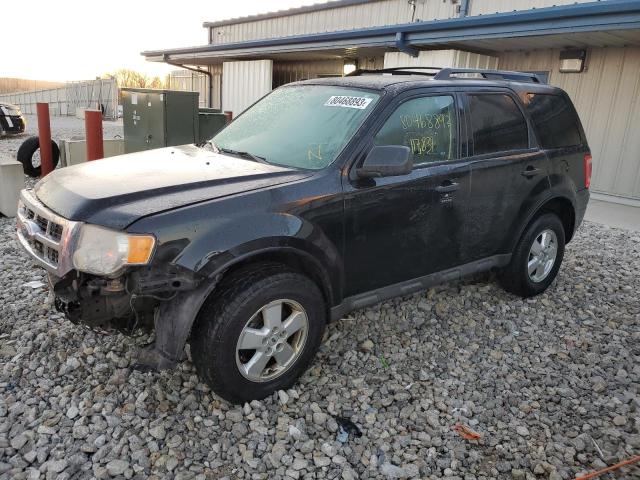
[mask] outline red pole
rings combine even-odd
[[[53,163],[52,144],[50,124],[49,109],[48,103],[37,103],[37,116],[38,126],[39,142],[41,162],[41,177],[43,177],[53,170]]]
[[[231,111],[224,111],[225,116],[226,114],[227,119],[227,123],[230,123],[233,119],[233,112]]]
[[[87,153],[87,160],[90,161],[104,158],[103,143],[102,112],[99,110],[85,110],[86,149]]]

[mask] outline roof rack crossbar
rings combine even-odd
[[[498,70],[482,69],[460,68],[443,68],[434,77],[435,80],[449,80],[459,78],[454,75],[459,74],[479,74],[483,79],[500,80],[510,80],[534,83],[542,83],[538,75],[533,73]]]
[[[357,76],[371,74],[380,74],[403,75],[421,75],[435,77],[438,72],[443,69],[440,67],[394,67],[394,68],[372,69],[358,69],[346,76]]]

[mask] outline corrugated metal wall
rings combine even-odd
[[[336,60],[318,61],[306,62],[302,61],[280,62],[275,62],[273,68],[273,89],[288,83],[324,76],[341,76],[343,71],[343,60],[337,58]]]
[[[418,57],[414,57],[401,52],[386,52],[384,58],[384,68],[409,67],[414,67],[418,66],[425,67],[444,67],[453,65],[453,50],[436,50],[432,51],[420,51]]]
[[[499,68],[513,70],[533,70],[550,71],[550,83],[564,89],[571,96],[583,123],[592,152],[594,165],[592,187],[595,191],[640,199],[640,96],[640,48],[636,47],[621,48],[604,48],[588,50],[587,70],[579,74],[564,74],[559,72],[559,50],[553,50],[507,53],[500,56]]]
[[[418,57],[413,57],[400,52],[385,52],[384,63],[385,68],[403,67],[407,66],[438,67],[450,67],[454,66],[464,68],[497,68],[498,62],[498,58],[496,57],[455,50],[435,50],[431,51],[421,51]]]
[[[540,8],[579,3],[591,2],[595,0],[470,0],[470,10],[468,15],[475,15],[488,14],[500,12],[508,12],[516,10],[525,10],[535,8]]]
[[[194,72],[190,70],[177,70],[170,73],[169,78],[169,83],[168,88],[173,90],[190,91],[194,91],[199,92],[199,107],[209,107],[208,97],[209,93],[209,77],[205,74]],[[212,90],[212,101],[211,108],[221,109],[220,103],[221,73],[211,75],[213,87]]]
[[[454,61],[452,65],[461,68],[495,69],[498,67],[499,58],[497,57],[456,50],[455,52]]]
[[[324,76],[342,76],[344,63],[343,59],[334,59],[336,60],[316,61],[308,61],[274,62],[273,69],[273,88],[292,82],[321,77]],[[384,61],[383,57],[369,57],[365,58],[357,58],[357,66],[362,69],[378,69],[383,68]]]
[[[401,23],[407,23],[413,20],[428,20],[457,17],[456,6],[449,0],[416,0],[415,16],[408,0],[381,0],[363,4],[267,19],[217,27],[212,28],[212,42],[216,44],[295,35],[361,28]]]
[[[272,78],[273,64],[272,60],[257,60],[253,61],[246,61],[224,62],[223,67],[222,94],[222,102],[223,110],[228,111],[232,111],[234,116],[238,115],[257,100],[272,90]]]
[[[370,3],[290,15],[284,14],[280,17],[221,26],[212,28],[212,43],[217,44],[294,35],[353,29],[386,25],[458,17],[457,8],[461,2],[454,3],[450,0],[416,0],[415,5],[415,13],[407,0],[374,0]],[[468,15],[477,15],[512,11],[588,2],[594,0],[471,0]]]

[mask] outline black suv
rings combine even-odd
[[[219,395],[235,403],[260,398],[290,386],[308,366],[320,344],[326,323],[343,317],[347,312],[479,271],[498,269],[506,290],[525,297],[542,293],[558,274],[565,246],[582,220],[589,197],[591,158],[585,136],[571,101],[562,90],[540,83],[535,75],[512,72],[442,69],[393,69],[375,72],[359,71],[353,76],[303,81],[278,88],[252,106],[207,143],[147,151],[60,169],[43,178],[32,191],[21,192],[17,237],[26,250],[48,270],[56,307],[72,321],[102,330],[132,331],[144,326],[155,328],[155,343],[140,351],[138,369],[165,369],[184,359],[187,341],[199,376]]]

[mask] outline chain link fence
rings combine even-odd
[[[36,114],[36,104],[42,102],[49,103],[50,114],[58,116],[75,116],[78,109],[101,109],[105,118],[116,119],[118,114],[118,87],[115,79],[99,79],[87,81],[69,82],[62,87],[4,94],[0,94],[0,101],[17,105],[25,114]]]

